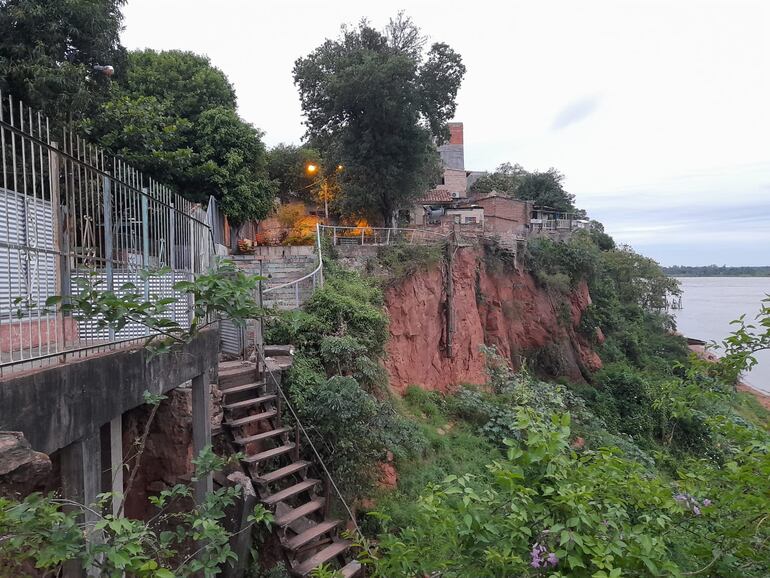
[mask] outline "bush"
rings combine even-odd
[[[426,271],[438,265],[443,260],[444,244],[420,245],[411,245],[403,243],[379,247],[377,251],[377,262],[389,270],[389,282],[394,282],[422,271]]]
[[[363,390],[353,377],[335,376],[325,379],[317,374],[312,379],[297,380],[292,374],[290,393],[299,417],[311,434],[327,466],[348,498],[360,497],[370,492],[379,472],[374,464],[385,459],[386,450],[390,450],[399,455],[419,451],[422,440],[415,427],[396,414],[387,403],[381,402]]]

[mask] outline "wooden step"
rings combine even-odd
[[[297,566],[291,568],[291,574],[304,577],[309,575],[315,568],[332,560],[347,550],[352,542],[345,540],[341,540],[332,544],[318,552]]]
[[[268,473],[263,474],[253,480],[260,485],[265,485],[282,479],[291,475],[299,472],[306,468],[310,465],[310,462],[300,460],[291,464]]]
[[[280,527],[285,527],[307,515],[323,508],[324,504],[324,498],[317,498],[306,503],[275,519],[275,523]]]
[[[233,442],[239,445],[243,445],[254,442],[275,437],[287,433],[292,432],[294,428],[282,427],[243,438],[235,438]]]
[[[361,570],[362,566],[357,560],[354,560],[345,565],[340,571],[343,578],[352,578],[358,574]]]
[[[227,362],[219,364],[218,381],[218,386],[222,389],[247,384],[256,381],[257,374],[256,369],[256,364],[239,362]]]
[[[335,529],[342,522],[339,520],[326,520],[295,536],[285,542],[284,546],[291,550],[296,550],[308,544],[323,535]]]
[[[233,427],[239,427],[246,424],[254,422],[262,421],[277,416],[277,410],[270,410],[230,421],[229,420],[224,422],[226,426]]]
[[[309,478],[275,493],[268,496],[262,500],[263,503],[270,506],[275,505],[276,503],[284,501],[291,497],[308,490],[320,483],[320,480]]]
[[[296,447],[296,444],[292,443],[287,444],[255,454],[246,456],[243,460],[248,463],[255,463],[288,453]]]
[[[275,395],[267,395],[259,397],[253,398],[242,401],[222,405],[223,409],[232,410],[252,406],[260,405],[269,401],[275,400],[277,396]]]
[[[224,388],[220,387],[220,391],[225,395],[239,393],[245,391],[262,387],[265,385],[265,381],[255,381],[257,382],[252,382],[242,385]]]

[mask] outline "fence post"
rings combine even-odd
[[[141,201],[142,238],[142,261],[145,272],[149,269],[149,257],[150,249],[149,226],[148,188],[144,187],[141,190],[140,203]],[[149,300],[150,296],[149,289],[149,278],[145,276],[144,285],[144,296],[145,300]],[[149,333],[149,327],[146,332]]]
[[[361,244],[363,247],[364,243],[364,229],[362,226],[361,233]]]
[[[111,177],[106,175],[102,177],[103,181],[103,216],[104,236],[105,266],[106,286],[108,291],[114,291],[113,249],[112,220],[112,208]],[[115,339],[115,333],[114,329],[110,324],[109,331],[109,338],[111,342]]]
[[[323,287],[323,257],[322,253],[321,232],[320,226],[321,225],[317,224],[317,245],[319,264],[319,279],[318,279],[320,287]],[[315,276],[313,276],[314,284],[314,291],[315,289]]]
[[[390,240],[391,230],[389,227],[387,230],[386,243],[386,245],[390,245]]]
[[[66,289],[68,273],[67,268],[68,253],[64,235],[63,219],[61,213],[62,209],[60,195],[60,157],[58,151],[58,146],[57,142],[51,142],[49,152],[49,179],[51,199],[53,236],[53,248],[56,261],[55,294],[61,296],[70,293]],[[66,349],[66,333],[64,325],[64,315],[61,308],[57,308],[55,319],[55,334],[57,351]],[[63,362],[64,358],[59,360]]]

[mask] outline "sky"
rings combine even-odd
[[[466,170],[491,170],[502,162],[518,163],[531,170],[555,167],[566,175],[565,185],[591,217],[603,222],[608,233],[666,265],[685,264],[770,265],[770,0],[639,0],[413,1],[185,0],[127,0],[123,41],[128,48],[183,49],[205,54],[229,77],[237,92],[240,116],[264,131],[266,144],[300,143],[304,132],[298,94],[292,78],[293,62],[339,32],[341,23],[354,23],[365,17],[379,29],[403,8],[434,42],[446,42],[462,55],[468,70],[457,100],[456,120],[464,123]]]

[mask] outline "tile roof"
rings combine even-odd
[[[419,200],[418,198],[418,203],[428,204],[433,203],[450,203],[454,200],[448,190],[441,189],[433,189],[425,193]]]

